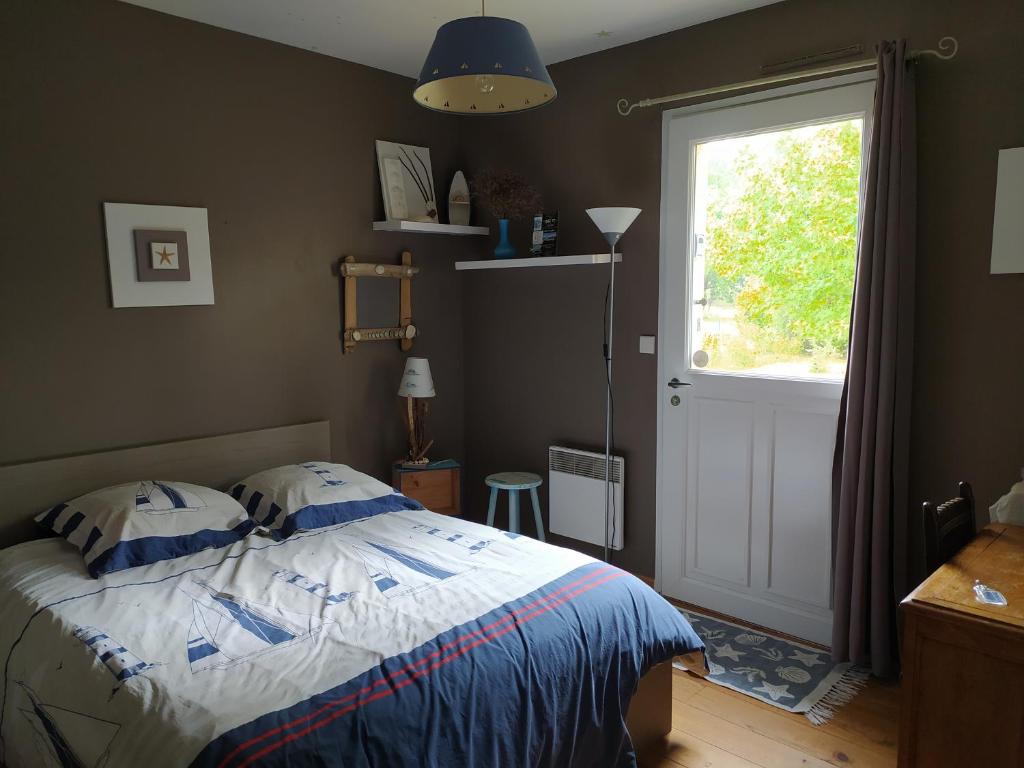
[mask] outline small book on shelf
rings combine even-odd
[[[534,216],[530,256],[539,257],[557,256],[558,212],[550,213],[539,213]]]

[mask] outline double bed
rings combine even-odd
[[[8,766],[199,766],[632,765],[638,747],[668,731],[671,708],[670,659],[686,653],[702,659],[703,645],[681,615],[634,576],[570,550],[426,510],[402,509],[277,538],[252,534],[230,545],[91,578],[78,552],[60,537],[29,541],[0,550],[0,658],[3,662],[0,743]],[[22,520],[60,501],[105,485],[151,477],[173,477],[223,489],[255,470],[330,456],[328,424],[317,423],[0,468],[6,543],[29,537]]]

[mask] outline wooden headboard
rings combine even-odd
[[[331,458],[329,421],[310,423],[136,447],[0,467],[0,548],[38,537],[38,532],[32,520],[34,515],[58,503],[107,486],[144,479],[178,480],[220,489],[225,489],[252,473],[279,465]]]

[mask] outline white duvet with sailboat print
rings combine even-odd
[[[567,673],[593,679],[593,690],[604,690],[609,667],[625,681],[626,700],[608,703],[620,722],[637,679],[655,662],[701,646],[684,619],[636,579],[573,551],[426,511],[397,511],[276,541],[253,535],[231,546],[90,579],[76,550],[59,538],[32,542],[0,551],[0,656],[3,660],[2,759],[7,766],[71,766],[87,768],[315,764],[320,765],[521,764],[535,754],[562,761],[549,737],[554,715],[544,669],[563,682]],[[529,733],[509,746],[480,742],[479,723],[451,723],[453,701],[485,710],[494,698],[508,698],[507,709],[487,715],[501,719],[538,709],[536,723],[520,717]],[[632,617],[647,611],[649,626],[614,630],[622,608]],[[585,718],[558,727],[615,732],[608,724]],[[566,701],[567,711],[606,709],[605,703]],[[631,755],[627,736],[599,749]],[[588,755],[569,753],[566,764],[585,764]],[[581,659],[599,666],[599,671],[580,671]]]

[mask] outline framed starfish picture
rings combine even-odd
[[[203,208],[119,203],[104,203],[112,305],[116,308],[197,305],[213,305],[214,298],[207,211]]]
[[[187,233],[183,230],[135,229],[133,232],[137,278],[139,282],[176,281],[187,281],[191,279],[188,254],[188,242]]]

